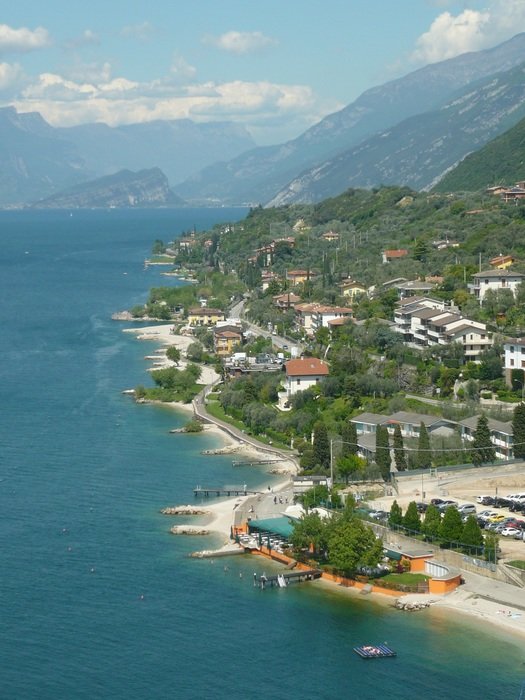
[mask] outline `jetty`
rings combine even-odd
[[[298,583],[315,580],[321,578],[322,572],[317,569],[309,569],[307,570],[286,571],[276,575],[268,576],[263,574],[258,578],[259,586],[264,590],[267,586],[274,587],[272,586],[285,587],[292,583]]]
[[[379,645],[367,645],[354,648],[354,652],[364,659],[381,658],[396,657],[397,653],[385,644],[381,644]]]
[[[253,490],[247,489],[245,485],[236,485],[232,486],[210,487],[196,486],[193,491],[195,497],[204,497],[206,498],[215,496],[216,497],[227,496],[225,497],[239,496],[256,495],[261,492]]]
[[[261,460],[232,460],[232,467],[251,466],[255,466],[279,463],[285,460],[279,459],[265,459]]]

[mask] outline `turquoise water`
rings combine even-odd
[[[157,270],[142,267],[154,238],[168,239],[196,225],[198,229],[241,214],[223,209],[140,212],[0,213],[0,418],[0,539],[2,558],[0,597],[0,696],[1,700],[96,698],[133,699],[154,698],[330,698],[341,695],[358,700],[377,698],[517,698],[525,673],[523,645],[469,621],[461,624],[437,610],[411,615],[330,589],[306,585],[262,592],[251,585],[252,572],[270,568],[266,563],[242,557],[212,562],[188,559],[189,551],[215,544],[213,539],[174,538],[168,532],[171,521],[158,513],[162,506],[190,502],[196,483],[230,483],[240,480],[227,457],[202,457],[201,450],[219,443],[211,436],[169,435],[168,429],[182,425],[186,417],[165,408],[136,405],[120,391],[148,380],[144,357],[155,347],[122,333],[122,325],[110,320],[111,313],[144,301],[149,287],[168,283]],[[353,645],[386,641],[399,652],[396,659],[365,662],[352,653]],[[251,486],[270,483],[267,476],[247,469],[241,479]]]

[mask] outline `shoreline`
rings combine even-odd
[[[472,622],[477,621],[486,632],[487,623],[496,626],[500,634],[509,633],[518,640],[525,638],[525,611],[500,602],[486,599],[473,591],[465,590],[461,587],[452,593],[440,597],[428,594],[413,594],[399,595],[398,599],[408,602],[431,602],[426,609],[440,610],[449,619],[458,614],[463,615]],[[222,500],[212,504],[206,503],[206,514],[195,516],[198,520],[197,526],[225,538],[224,544],[215,552],[231,552],[230,532],[233,524],[235,511],[246,509],[260,500],[260,496],[242,496]],[[140,340],[151,340],[162,343],[166,347],[173,345],[181,350],[181,368],[186,365],[185,352],[194,339],[172,333],[173,324],[124,329],[124,332],[133,333]],[[247,457],[258,457],[265,446],[262,443],[260,449],[241,441],[215,423],[206,423],[203,430],[221,439],[222,445],[216,453],[240,454]],[[358,590],[352,587],[346,587],[325,579],[320,579],[320,585],[347,595],[365,597],[377,604],[392,606],[392,594],[372,593],[365,596]],[[183,412],[193,414],[193,405],[176,402],[167,403],[157,402]],[[274,485],[274,491],[279,492],[290,486],[290,477]],[[211,384],[217,377],[216,373],[212,370],[202,377],[205,384]],[[159,353],[158,363],[168,367],[171,363]],[[288,471],[290,476],[296,471],[295,466],[290,459]],[[425,614],[425,610],[418,613]]]

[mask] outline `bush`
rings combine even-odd
[[[188,421],[184,427],[185,432],[188,433],[198,433],[203,431],[203,426],[202,424],[199,420],[193,419],[189,421]]]

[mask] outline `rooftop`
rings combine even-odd
[[[285,363],[285,367],[287,376],[317,376],[322,375],[327,376],[329,372],[328,366],[321,359],[310,357],[301,357],[303,358],[290,360]]]

